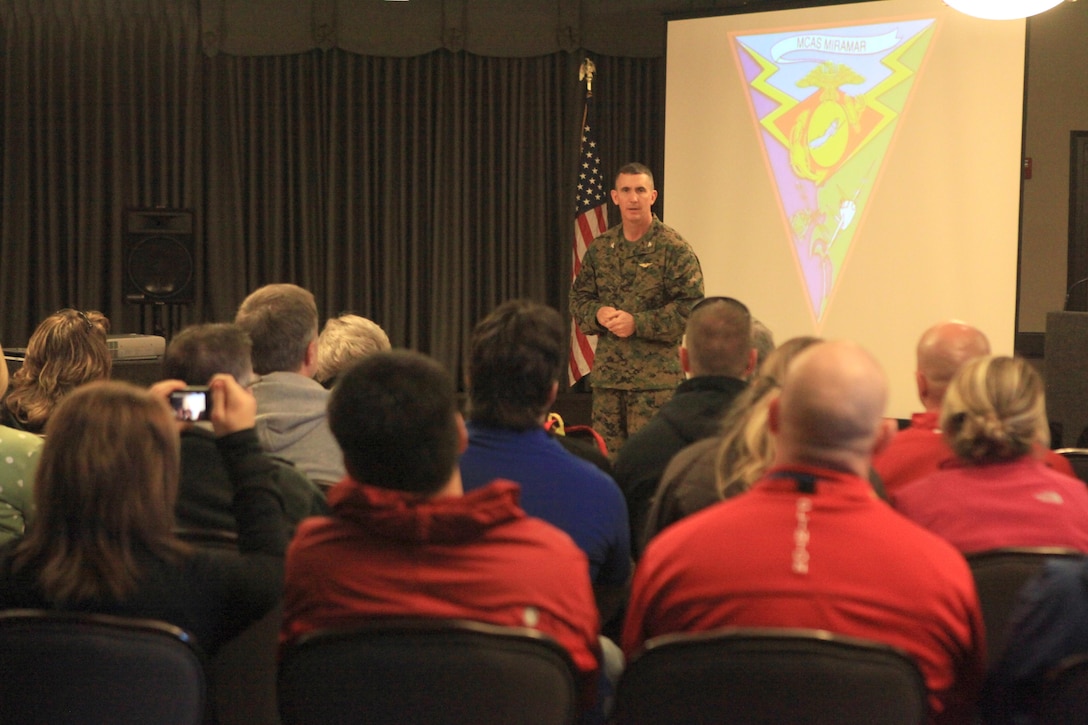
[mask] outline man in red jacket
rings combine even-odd
[[[585,554],[560,529],[526,515],[518,504],[518,485],[501,479],[465,495],[456,459],[466,446],[468,436],[457,406],[452,377],[435,362],[420,354],[403,351],[370,355],[342,376],[329,401],[329,424],[342,450],[348,475],[327,493],[331,516],[306,519],[300,525],[287,554],[282,641],[289,641],[313,629],[331,627],[361,618],[398,617],[459,618],[501,625],[531,627],[551,636],[569,651],[583,678],[588,701],[594,689],[599,655],[597,612]]]

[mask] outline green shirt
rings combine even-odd
[[[0,425],[0,544],[23,535],[26,523],[33,517],[33,481],[43,440],[37,435]]]

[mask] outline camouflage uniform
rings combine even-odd
[[[679,234],[654,216],[646,235],[634,242],[625,240],[621,223],[602,234],[589,246],[570,291],[569,304],[573,318],[584,333],[599,335],[591,379],[593,387],[593,426],[604,438],[614,456],[625,439],[652,416],[658,407],[668,400],[683,378],[678,350],[692,306],[705,295],[700,263],[691,247]],[[601,326],[595,316],[601,306],[610,306],[633,314],[636,332],[628,338],[618,338]]]

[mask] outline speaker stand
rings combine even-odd
[[[177,309],[186,305],[182,303],[172,303],[147,299],[142,299],[135,295],[131,295],[125,300],[131,304],[136,304],[140,306],[140,334],[150,334],[162,337],[168,342],[172,337],[174,323],[176,316],[173,312]],[[147,320],[146,310],[150,305],[151,311],[151,332],[147,332],[146,325]]]

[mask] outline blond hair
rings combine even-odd
[[[789,363],[803,350],[820,341],[819,337],[805,337],[788,339],[768,355],[758,374],[733,402],[722,423],[722,441],[717,458],[717,490],[720,498],[725,499],[748,490],[767,470],[775,456],[774,441],[769,432],[767,422],[770,402],[779,388]]]
[[[349,366],[374,353],[390,351],[391,345],[388,336],[380,326],[367,318],[352,314],[343,314],[338,317],[327,320],[317,342],[317,367],[315,379],[323,384],[328,384],[340,376]]]
[[[958,457],[970,463],[981,464],[1012,460],[1028,454],[1035,444],[1049,445],[1049,432],[1046,414],[1044,389],[1041,377],[1033,367],[1021,358],[1002,356],[986,356],[966,362],[953,378],[944,398],[940,415],[940,424],[945,438]]]

